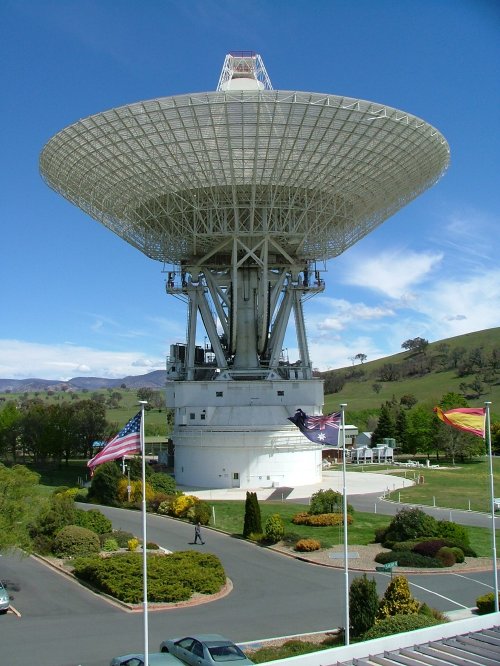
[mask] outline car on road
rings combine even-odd
[[[115,657],[110,661],[110,666],[144,666],[144,653],[133,653],[126,655]],[[161,652],[159,653],[149,653],[148,658],[149,666],[183,666],[174,656]]]
[[[168,652],[190,666],[216,666],[221,663],[230,664],[237,666],[249,666],[253,664],[236,644],[222,636],[217,634],[194,634],[191,636],[167,640],[163,641],[160,646],[161,652]]]
[[[3,613],[7,612],[10,606],[10,597],[6,589],[1,581],[0,582],[0,612]]]

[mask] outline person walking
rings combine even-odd
[[[198,540],[198,538],[202,546],[205,542],[202,540],[201,535],[201,525],[199,521],[195,526],[195,535],[194,544],[197,544]]]

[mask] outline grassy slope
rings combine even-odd
[[[414,377],[391,382],[381,382],[378,378],[378,370],[387,363],[400,363],[411,355],[407,351],[388,357],[365,363],[361,366],[356,363],[356,369],[363,369],[366,375],[362,380],[346,382],[341,392],[325,396],[325,413],[337,410],[340,403],[348,403],[348,410],[355,411],[372,408],[379,408],[381,404],[395,395],[397,399],[406,393],[414,394],[418,401],[436,405],[445,393],[452,391],[460,394],[459,383],[472,381],[473,376],[459,378],[454,371],[432,372],[422,377]],[[487,352],[500,345],[500,328],[493,328],[452,338],[429,344],[426,354],[437,354],[436,347],[443,342],[449,344],[450,348],[463,347],[468,351],[481,346]],[[485,385],[485,393],[474,402],[481,406],[486,399],[492,402],[492,414],[500,415],[500,381],[490,387]],[[376,382],[382,386],[381,392],[376,395],[371,386]],[[352,368],[340,368],[335,372],[347,372]]]

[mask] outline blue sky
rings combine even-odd
[[[232,50],[254,50],[262,56],[274,88],[338,94],[383,103],[419,116],[439,129],[451,145],[451,165],[441,181],[327,266],[325,293],[305,303],[312,365],[322,370],[349,365],[349,358],[363,352],[371,360],[400,351],[403,340],[421,335],[431,341],[500,325],[500,137],[498,126],[500,103],[500,4],[495,0],[250,0],[240,3],[224,0],[3,0],[0,7],[2,80],[1,195],[0,199],[1,241],[0,378],[38,377],[60,379],[83,375],[115,378],[163,368],[170,343],[185,340],[185,306],[165,293],[162,265],[149,259],[49,189],[38,175],[38,155],[48,138],[82,117],[139,100],[215,89],[225,55]],[[296,357],[292,335],[287,341],[291,361]]]

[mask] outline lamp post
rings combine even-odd
[[[147,551],[146,546],[147,542],[146,519],[146,485],[145,462],[145,449],[144,422],[145,406],[148,402],[140,400],[139,403],[141,407],[140,441],[141,445],[141,457],[142,463],[141,467],[142,475],[142,533],[143,577],[143,617],[144,639],[144,662],[145,666],[149,666],[148,628],[148,596],[147,573]]]
[[[492,531],[492,552],[493,566],[494,588],[494,606],[495,612],[499,612],[499,597],[497,565],[496,540],[495,508],[494,493],[494,481],[492,455],[491,435],[490,414],[491,401],[485,401],[486,410],[485,411],[485,432],[489,465],[490,492]]]
[[[346,475],[346,458],[345,435],[345,409],[348,404],[340,403],[341,413],[341,434],[342,456],[343,497],[343,526],[344,548],[344,560],[345,590],[345,646],[349,645],[350,641],[350,633],[349,594],[348,561],[348,541],[347,518],[347,498]]]

